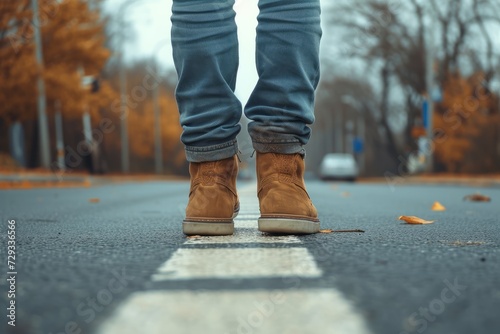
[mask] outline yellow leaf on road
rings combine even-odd
[[[320,230],[319,233],[331,233],[334,231],[330,229],[322,229],[324,230]]]
[[[442,204],[436,201],[432,206],[431,210],[434,211],[445,211],[446,209]]]
[[[421,218],[414,216],[401,216],[397,219],[405,221],[408,224],[431,224],[435,222],[436,221],[431,221],[425,220]]]
[[[89,201],[91,203],[99,203],[100,201],[100,199],[98,198],[90,198]]]

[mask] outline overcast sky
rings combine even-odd
[[[128,60],[140,59],[155,56],[164,69],[173,69],[172,51],[170,43],[170,32],[171,24],[170,20],[172,0],[138,0],[124,10],[124,19],[128,24],[129,40],[126,44],[125,53]],[[236,93],[243,103],[247,100],[257,80],[254,57],[255,51],[255,28],[257,24],[256,18],[258,13],[257,0],[236,0],[235,9],[237,13],[236,20],[238,28],[240,51],[240,63]],[[338,36],[333,36],[332,29],[326,29],[325,24],[328,18],[328,7],[332,5],[333,0],[322,0],[322,7],[323,37],[321,47],[322,58],[336,59],[340,49]],[[336,69],[353,76],[366,77],[369,69],[367,65],[357,60],[343,57]],[[117,14],[121,5],[128,0],[106,0],[105,9],[108,14]],[[500,46],[500,34],[497,34],[498,41]]]

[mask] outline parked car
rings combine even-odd
[[[352,154],[345,154],[332,153],[325,155],[320,166],[320,176],[322,180],[331,179],[338,179],[351,181],[355,181],[359,174],[358,166],[354,157]]]

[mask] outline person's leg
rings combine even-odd
[[[232,234],[234,229],[233,218],[240,209],[236,189],[236,177],[238,169],[236,136],[240,130],[241,105],[234,93],[238,63],[238,48],[237,33],[233,8],[234,0],[207,1],[203,0],[174,0],[172,10],[172,41],[174,61],[178,76],[176,95],[183,132],[181,139],[185,146],[187,159],[190,163],[189,170],[191,178],[191,185],[183,228],[184,234],[217,235]]]
[[[251,121],[248,126],[254,147],[259,152],[296,153],[305,153],[303,146],[307,143],[311,132],[308,126],[314,122],[314,95],[319,79],[319,47],[321,35],[320,16],[320,0],[259,0],[260,12],[258,18],[256,60],[259,80],[245,108],[245,114]]]
[[[175,68],[178,74],[178,82],[176,90],[176,98],[180,114],[180,122],[183,128],[181,140],[185,146],[187,159],[191,162],[213,161],[227,158],[237,154],[236,135],[240,132],[241,104],[234,94],[238,64],[238,49],[237,28],[235,23],[234,0],[205,1],[201,0],[174,0],[172,8],[172,26],[171,35]]]
[[[258,193],[261,215],[259,219],[259,229],[264,232],[279,233],[316,233],[319,229],[319,222],[317,212],[306,191],[304,181],[304,146],[308,141],[311,131],[308,126],[314,122],[314,95],[319,79],[319,45],[321,36],[319,0],[260,0],[257,33],[257,52],[256,57],[259,80],[245,108],[245,113],[251,121],[248,127],[257,156]]]

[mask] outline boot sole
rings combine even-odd
[[[183,233],[186,235],[198,235],[211,236],[232,235],[234,232],[234,224],[233,220],[238,214],[239,210],[234,212],[232,219],[226,221],[214,220],[210,219],[190,220],[183,220]]]
[[[258,227],[259,231],[268,233],[281,234],[311,234],[318,233],[320,229],[320,221],[313,221],[302,219],[280,218],[258,218]]]
[[[187,235],[196,235],[213,236],[232,235],[234,232],[234,222],[195,222],[187,221],[189,222],[183,221],[183,233]]]

